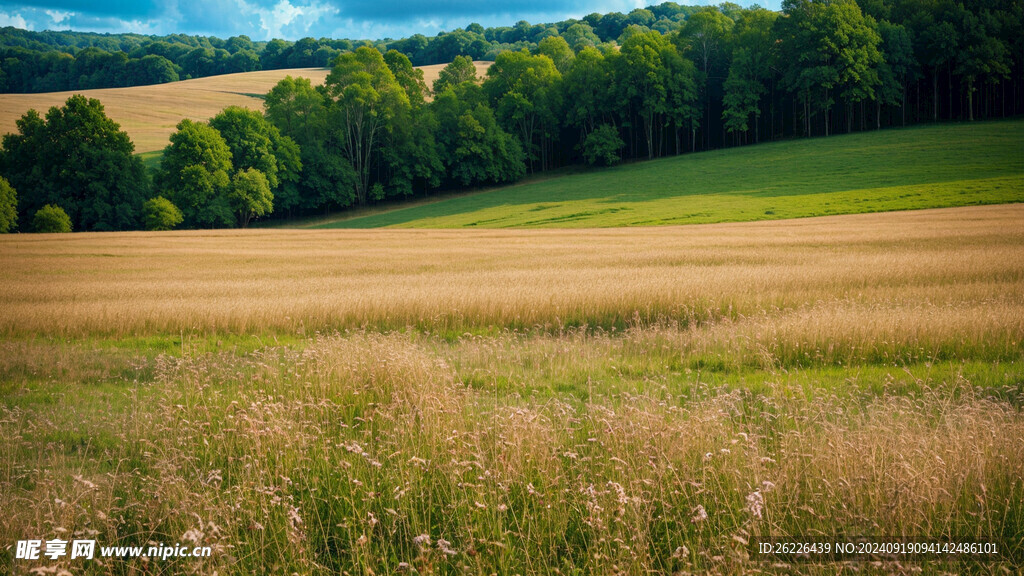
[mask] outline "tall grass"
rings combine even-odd
[[[467,338],[451,343],[412,334],[359,333],[318,337],[301,349],[274,347],[243,355],[157,356],[147,382],[97,391],[87,403],[64,400],[0,407],[0,472],[5,495],[0,537],[7,542],[35,535],[84,535],[108,544],[193,543],[215,547],[212,559],[113,563],[49,562],[98,574],[184,573],[423,574],[634,574],[686,572],[745,573],[776,562],[753,554],[748,543],[769,537],[966,540],[998,543],[1004,554],[994,561],[962,558],[914,564],[929,571],[1009,567],[1022,558],[1024,526],[1024,422],[1019,409],[1024,389],[1007,401],[961,377],[922,380],[898,371],[890,379],[914,381],[919,394],[874,394],[862,386],[836,387],[806,381],[796,371],[767,370],[759,390],[713,386],[691,376],[647,373],[660,381],[643,389],[608,375],[609,366],[627,367],[643,355],[649,328],[621,336],[574,333],[528,337],[514,334]],[[557,373],[579,381],[578,392],[536,392]],[[799,564],[800,573],[835,573],[835,567]],[[58,395],[77,395],[83,389],[54,387]]]
[[[728,321],[764,326],[764,330],[800,330],[810,338],[841,338],[853,344],[881,341],[875,334],[936,350],[963,344],[995,350],[1014,348],[1024,320],[1021,283],[1024,278],[1024,207],[1013,205],[956,210],[852,216],[796,221],[690,227],[571,231],[272,231],[52,236],[13,236],[0,238],[0,333],[9,336],[135,336],[209,332],[304,334],[350,328],[417,329],[454,335],[503,327],[550,330],[583,325],[613,329],[654,322],[699,325]]]

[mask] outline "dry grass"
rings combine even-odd
[[[137,153],[163,150],[178,123],[184,118],[195,120],[207,120],[229,105],[242,106],[263,112],[263,102],[260,97],[287,75],[310,78],[314,85],[323,83],[330,70],[325,68],[305,68],[242,73],[202,78],[166,84],[137,87],[85,90],[37,94],[0,94],[0,134],[17,131],[15,121],[31,108],[43,114],[51,107],[63,105],[72,94],[79,94],[98,99],[103,103],[108,116],[120,124],[135,144]],[[429,88],[444,65],[421,66]],[[484,73],[491,62],[475,62],[479,75]]]
[[[800,333],[813,340],[855,342],[882,336],[936,346],[948,341],[1018,345],[1024,322],[1024,205],[1010,205],[729,225],[581,231],[331,231],[281,230],[53,235],[14,235],[0,238],[0,333],[68,336],[129,335],[259,331],[292,334],[359,327],[402,328],[409,326],[449,333],[492,327],[556,329],[587,324],[612,330],[640,322],[674,322],[691,325],[729,320],[768,340],[782,333]]]

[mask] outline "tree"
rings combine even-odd
[[[177,125],[178,130],[170,137],[171,144],[164,150],[160,173],[160,188],[165,196],[181,210],[186,224],[190,227],[222,227],[231,226],[235,220],[224,198],[230,184],[229,174],[232,170],[232,158],[230,149],[218,131],[205,123],[184,119]]]
[[[864,17],[855,0],[784,0],[783,7],[786,17],[779,19],[779,34],[785,50],[782,60],[788,64],[784,80],[791,90],[799,95],[804,104],[805,130],[809,136],[812,101],[824,115],[824,130],[826,137],[830,131],[831,118],[830,114],[836,93],[850,104],[874,98],[874,87],[879,84],[877,69],[882,59],[878,46],[880,41],[873,19]],[[852,112],[847,116],[848,128]]]
[[[542,170],[547,165],[551,140],[556,136],[560,124],[562,104],[561,76],[550,57],[543,55],[530,55],[527,51],[501,53],[488,71],[483,87],[506,130],[518,134],[532,170],[534,160],[540,159]]]
[[[47,204],[38,210],[33,217],[33,228],[36,232],[43,233],[68,233],[72,231],[72,221],[68,214],[60,207],[52,204]]]
[[[562,36],[574,52],[578,52],[587,47],[594,47],[601,42],[600,38],[595,34],[592,27],[585,22],[579,22],[570,26],[563,32]]]
[[[961,6],[959,16],[961,47],[956,56],[954,71],[963,77],[966,83],[965,89],[967,96],[968,121],[974,121],[974,103],[973,96],[976,89],[976,82],[981,77],[988,77],[996,81],[1009,76],[1009,70],[1006,45],[995,35],[990,33],[988,29],[997,26],[997,21],[988,14],[982,14],[990,18],[984,18],[965,9]]]
[[[425,95],[427,90],[422,69],[414,68],[409,58],[404,54],[395,50],[389,50],[384,56],[384,61],[394,76],[399,85],[405,90],[410,105],[414,110],[422,107],[425,102]]]
[[[408,97],[384,61],[379,51],[364,46],[351,53],[340,55],[335,61],[332,70],[326,80],[325,85],[330,101],[330,122],[338,127],[341,152],[356,172],[356,197],[359,204],[366,204],[370,185],[371,169],[380,156],[381,146],[393,118],[410,107]]]
[[[290,209],[299,203],[298,194],[298,184],[301,178],[302,161],[299,146],[290,138],[281,134],[279,129],[254,110],[233,106],[224,109],[210,121],[210,125],[219,132],[227,144],[232,156],[232,172],[253,168],[263,173],[274,195],[284,201],[281,208]]]
[[[752,116],[756,127],[760,113],[759,101],[765,92],[765,86],[760,81],[753,69],[751,53],[745,48],[736,49],[728,77],[724,85],[725,93],[723,102],[724,106],[722,118],[725,122],[726,129],[731,132],[745,132],[749,130],[749,121]]]
[[[587,163],[593,166],[612,166],[621,161],[620,151],[625,147],[625,143],[621,138],[615,127],[607,124],[602,124],[590,133],[585,139],[582,146],[583,157]]]
[[[296,144],[300,151],[301,173],[293,183],[285,182],[274,198],[278,207],[289,212],[296,208],[311,210],[348,206],[355,201],[356,174],[350,163],[342,155],[338,131],[329,129],[326,89],[316,90],[308,79],[288,76],[277,84],[267,95],[265,102],[265,114],[269,121]],[[278,158],[286,158],[280,152]]]
[[[685,25],[675,39],[680,53],[689,54],[701,71],[700,83],[703,87],[704,97],[704,117],[707,122],[705,128],[706,145],[710,146],[710,124],[713,87],[717,90],[724,76],[723,70],[728,59],[727,49],[734,22],[716,7],[702,7],[688,18]]]
[[[564,78],[564,89],[566,94],[572,96],[565,99],[565,120],[570,125],[579,127],[584,138],[596,128],[597,122],[610,112],[611,88],[611,76],[603,55],[597,49],[589,47],[583,49],[577,54],[574,65]]]
[[[119,125],[105,115],[102,104],[97,100],[75,95],[68,99],[63,107],[51,107],[44,120],[32,109],[17,121],[18,133],[5,135],[0,153],[0,171],[21,194],[19,210],[24,221],[47,203],[62,206],[70,216],[76,230],[126,230],[139,228],[141,206],[151,187],[141,159],[134,155],[134,146]]]
[[[642,124],[648,159],[660,155],[658,146],[662,140],[658,128],[664,126],[666,118],[671,115],[675,108],[685,106],[694,96],[692,78],[681,78],[685,73],[685,68],[674,46],[659,33],[651,31],[632,35],[622,47],[616,73],[619,79],[621,102],[633,113],[639,116]],[[672,102],[674,94],[680,96],[679,102]]]
[[[224,109],[209,121],[209,125],[221,135],[231,153],[231,172],[253,168],[263,173],[272,189],[277,188],[279,182],[278,175],[278,164],[270,131],[277,132],[277,138],[281,137],[279,131],[258,112],[250,109],[237,106],[231,106]]]
[[[0,233],[9,233],[15,229],[17,225],[17,195],[15,190],[6,179],[0,176]]]
[[[181,212],[172,202],[161,196],[158,196],[145,202],[143,206],[143,218],[146,229],[152,231],[164,231],[172,229],[183,222],[183,216]]]
[[[227,199],[229,204],[238,217],[238,225],[243,228],[247,227],[253,218],[263,216],[272,212],[273,208],[273,196],[267,178],[258,170],[249,167],[248,169],[237,171],[232,180]]]
[[[883,20],[879,25],[879,32],[882,41],[880,47],[883,54],[883,60],[879,67],[879,78],[880,84],[876,92],[877,113],[876,118],[876,128],[881,128],[881,109],[882,105],[900,106],[904,125],[906,120],[905,105],[907,84],[918,79],[917,61],[914,56],[911,37],[903,26],[893,24]]]
[[[470,82],[464,82],[439,94],[431,106],[437,125],[435,132],[439,154],[450,179],[464,186],[485,183],[497,183],[515,181],[525,174],[525,157],[521,146],[515,137],[507,133],[499,126],[480,86]]]
[[[548,56],[551,59],[559,73],[564,74],[572,67],[575,55],[566,40],[559,36],[546,37],[538,43],[537,54]]]
[[[724,86],[722,118],[728,131],[749,131],[748,121],[753,117],[755,141],[759,141],[759,119],[762,113],[761,100],[768,91],[773,77],[772,69],[777,55],[776,42],[772,30],[778,14],[759,7],[737,12],[733,32],[734,46],[732,60]]]
[[[475,66],[469,57],[460,55],[455,57],[452,61],[441,70],[438,77],[434,82],[432,87],[435,94],[439,94],[445,90],[449,86],[453,87],[467,81],[475,82],[477,79]]]

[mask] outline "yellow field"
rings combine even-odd
[[[455,330],[484,326],[549,327],[580,325],[621,326],[638,320],[695,323],[726,321],[754,327],[771,313],[771,330],[807,330],[809,337],[848,339],[868,330],[912,337],[982,339],[994,332],[1024,334],[1024,205],[1005,205],[738,224],[630,229],[524,231],[353,231],[269,230],[51,235],[12,235],[0,238],[1,332],[69,335],[171,333],[183,331],[277,331],[289,333],[364,326],[403,327],[409,325]]]
[[[31,108],[43,114],[51,107],[62,105],[72,94],[82,94],[90,98],[97,98],[104,104],[107,115],[120,124],[135,144],[137,153],[161,150],[165,147],[178,122],[184,118],[195,120],[207,120],[227,106],[236,105],[263,111],[263,101],[258,96],[266,93],[280,80],[288,75],[310,78],[314,85],[322,84],[329,72],[327,68],[305,68],[241,73],[195,79],[166,84],[125,88],[98,89],[38,94],[0,94],[0,135],[16,131],[16,120]],[[430,87],[444,65],[421,66],[428,87]],[[479,76],[484,74],[491,62],[475,62]]]

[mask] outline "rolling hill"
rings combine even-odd
[[[422,228],[603,227],[747,221],[1024,201],[1024,119],[998,122],[934,125],[756,145],[635,163],[610,169],[547,175],[516,185],[360,216],[315,223],[311,227],[332,228],[413,227]]]
[[[135,144],[137,153],[160,151],[165,147],[178,122],[184,118],[195,120],[206,120],[228,106],[235,105],[262,110],[262,96],[287,75],[311,78],[314,85],[323,83],[329,71],[325,68],[302,68],[251,72],[208,77],[158,85],[35,94],[0,94],[0,135],[16,131],[16,122],[24,113],[33,108],[43,114],[51,107],[61,105],[73,94],[82,94],[90,98],[97,98],[104,104],[107,115],[120,124]],[[428,86],[432,84],[444,65],[421,66]],[[475,62],[479,75],[485,73],[490,62]]]

